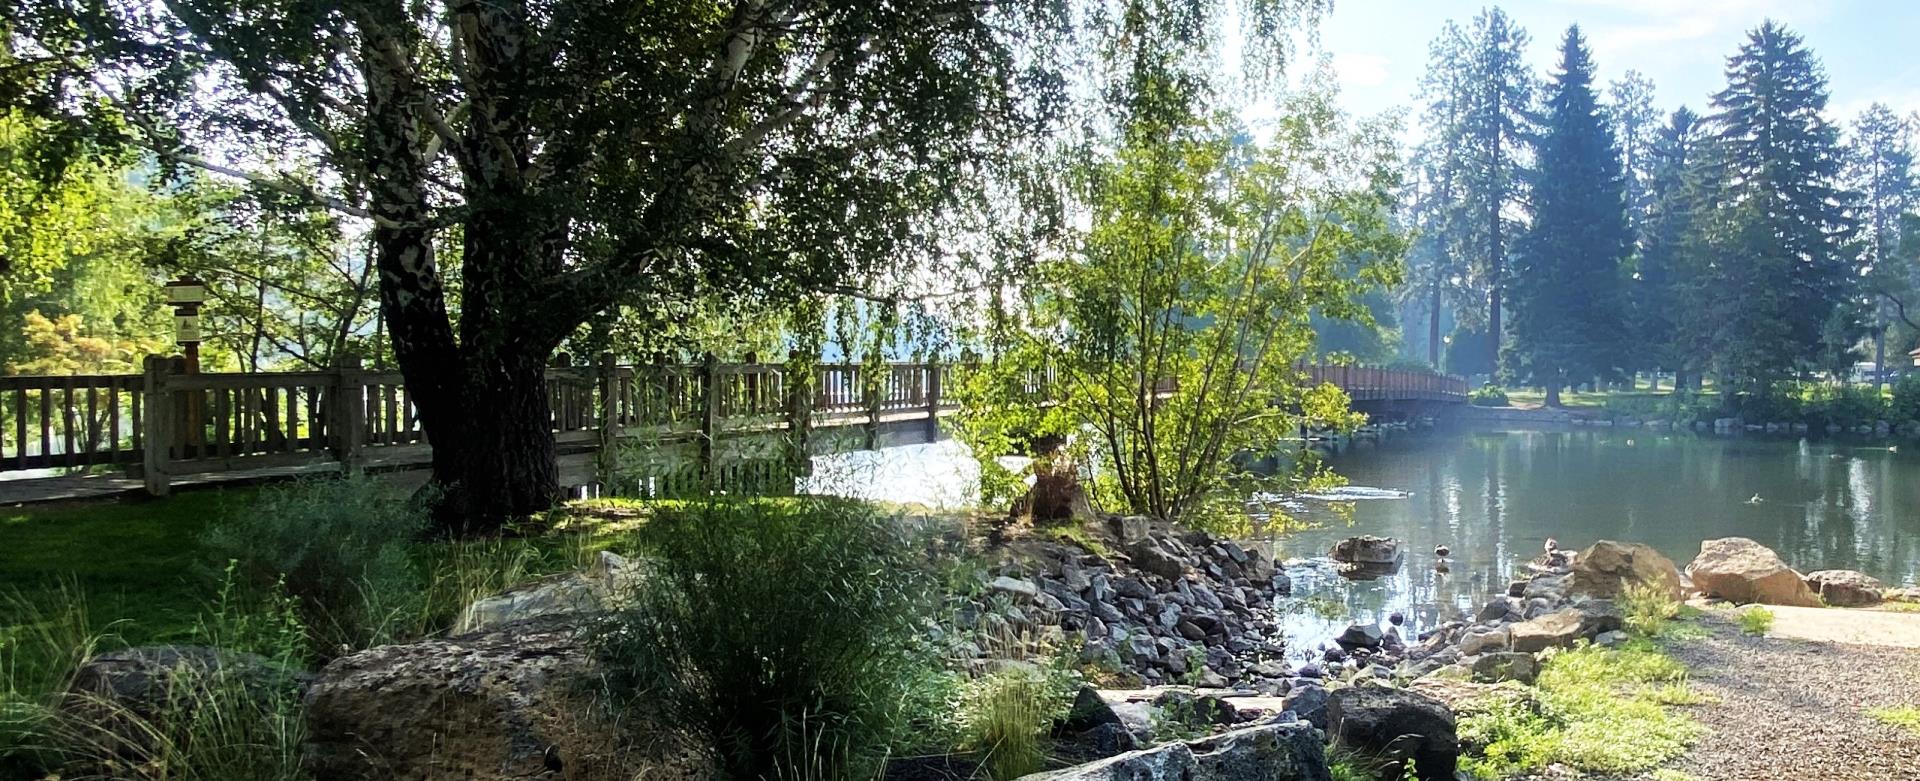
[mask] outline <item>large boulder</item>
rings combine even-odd
[[[563,618],[550,617],[509,624],[484,632],[449,639],[377,647],[335,660],[324,668],[307,693],[308,767],[316,781],[345,781],[372,778],[409,781],[632,777],[645,772],[671,778],[690,777],[699,769],[649,759],[628,742],[592,699],[587,683],[594,675],[593,657],[579,631]],[[697,751],[682,751],[680,757],[699,756]]]
[[[1877,605],[1883,601],[1884,584],[1872,577],[1860,572],[1851,570],[1822,570],[1808,573],[1803,577],[1806,583],[1827,605],[1843,607],[1855,607]]]
[[[1593,639],[1603,633],[1620,629],[1623,625],[1623,619],[1610,601],[1594,600],[1580,607],[1569,607],[1509,626],[1511,649],[1516,652],[1535,653],[1551,647],[1570,647],[1579,639]]]
[[[1329,557],[1338,562],[1365,567],[1396,567],[1406,554],[1401,540],[1370,535],[1362,535],[1344,539],[1334,544],[1329,551]]]
[[[1758,603],[1791,606],[1818,607],[1823,604],[1799,574],[1785,564],[1775,552],[1748,538],[1729,537],[1704,541],[1700,554],[1686,567],[1686,573],[1702,593],[1737,603]]]
[[[1169,743],[1055,771],[1024,776],[1020,781],[1331,781],[1323,750],[1315,729],[1304,722],[1294,721],[1258,725],[1190,741]]]
[[[1406,760],[1413,759],[1419,781],[1454,781],[1459,750],[1454,713],[1444,702],[1416,692],[1382,686],[1356,685],[1334,691],[1329,702],[1328,716],[1331,735],[1337,744],[1367,755],[1377,756],[1389,763],[1381,777],[1401,778]]]
[[[1649,584],[1657,587],[1671,599],[1678,601],[1684,598],[1680,573],[1673,561],[1647,545],[1601,540],[1590,546],[1576,557],[1572,569],[1571,593],[1610,599],[1620,598],[1629,587]]]
[[[278,666],[261,656],[198,646],[145,646],[112,651],[92,657],[75,669],[56,713],[60,730],[88,749],[73,760],[83,766],[93,765],[112,776],[111,768],[123,763],[142,764],[152,760],[165,737],[199,717],[203,708],[231,718],[263,718],[282,709],[275,701],[297,701],[308,681],[304,675]]]

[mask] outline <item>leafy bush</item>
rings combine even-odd
[[[1469,395],[1469,401],[1473,406],[1494,407],[1503,407],[1509,405],[1509,398],[1503,389],[1491,382],[1471,391]]]
[[[1649,637],[1661,634],[1668,622],[1680,614],[1681,604],[1657,583],[1636,583],[1627,587],[1622,595],[1622,606],[1627,626]]]
[[[1479,777],[1499,777],[1530,772],[1554,763],[1596,774],[1630,774],[1644,771],[1679,755],[1705,732],[1698,723],[1668,707],[1677,686],[1684,689],[1686,668],[1642,639],[1616,649],[1588,646],[1549,655],[1536,682],[1537,702],[1521,698],[1489,698],[1481,705],[1463,708],[1459,719],[1461,741],[1472,749],[1462,766]]]
[[[1737,621],[1743,632],[1752,635],[1764,635],[1771,629],[1774,619],[1774,613],[1769,609],[1759,605],[1750,605],[1740,611],[1737,615]]]
[[[1896,424],[1915,421],[1920,421],[1920,373],[1906,375],[1893,385],[1887,411],[1887,419]]]
[[[734,778],[871,777],[890,747],[912,740],[917,724],[950,718],[952,691],[925,636],[940,581],[909,534],[865,505],[826,498],[773,501],[720,501],[664,509],[636,533],[637,548],[653,560],[653,570],[626,607],[612,615],[598,633],[597,646],[607,669],[606,685],[617,707],[642,708],[702,733],[713,742],[725,774]]]
[[[392,488],[366,478],[305,480],[264,489],[246,510],[211,527],[203,541],[217,568],[231,564],[233,575],[241,585],[261,594],[281,588],[297,602],[303,622],[310,628],[315,651],[324,658],[344,648],[360,648],[417,634],[421,628],[421,592],[419,576],[411,560],[414,544],[426,528],[426,516],[419,506],[393,493]]]

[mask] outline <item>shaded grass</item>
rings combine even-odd
[[[1462,765],[1478,778],[1494,778],[1532,771],[1556,764],[1591,773],[1634,773],[1648,770],[1678,756],[1705,731],[1695,720],[1670,708],[1672,704],[1700,702],[1701,698],[1686,689],[1686,668],[1643,638],[1613,649],[1588,646],[1549,654],[1537,681],[1534,701],[1490,700],[1484,707],[1463,709],[1459,719],[1462,743],[1474,748]]]
[[[215,583],[205,576],[199,543],[211,523],[248,504],[257,488],[237,488],[185,492],[159,500],[140,499],[16,506],[0,510],[0,589],[15,591],[19,598],[0,606],[0,624],[22,621],[18,607],[26,603],[59,604],[63,588],[87,595],[90,618],[100,624],[125,620],[118,630],[125,643],[136,644],[185,641],[191,635],[201,607],[215,596]]]

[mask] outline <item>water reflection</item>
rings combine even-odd
[[[1345,535],[1376,534],[1408,541],[1407,565],[1397,575],[1370,582],[1344,582],[1303,566],[1296,593],[1336,600],[1362,620],[1402,611],[1418,632],[1473,608],[1515,576],[1552,536],[1564,548],[1581,548],[1600,538],[1647,542],[1685,566],[1706,538],[1745,535],[1771,547],[1801,571],[1832,568],[1858,569],[1893,584],[1912,583],[1920,576],[1920,459],[1881,443],[1709,437],[1647,430],[1573,430],[1508,432],[1444,430],[1403,433],[1388,442],[1359,442],[1331,456],[1329,463],[1355,485],[1413,492],[1409,499],[1354,502],[1349,526],[1322,503],[1309,503],[1304,513],[1325,526],[1284,536],[1276,542],[1289,556],[1316,557]],[[1290,616],[1289,627],[1299,645],[1313,645],[1337,632],[1346,618],[1321,617],[1320,611]],[[1436,573],[1432,551],[1437,544],[1452,548],[1451,573]]]
[[[1357,486],[1385,491],[1351,503],[1350,525],[1330,510],[1327,502],[1302,499],[1296,512],[1326,525],[1276,538],[1282,557],[1303,560],[1290,568],[1299,596],[1316,598],[1308,608],[1290,610],[1286,620],[1297,648],[1310,648],[1340,630],[1349,618],[1382,619],[1396,611],[1406,616],[1410,636],[1474,608],[1519,573],[1551,536],[1564,548],[1582,548],[1600,538],[1650,543],[1684,566],[1708,537],[1747,536],[1773,548],[1800,570],[1855,568],[1897,585],[1920,580],[1920,454],[1892,449],[1885,442],[1711,437],[1630,429],[1599,430],[1485,431],[1443,429],[1400,433],[1385,442],[1359,441],[1330,456],[1330,464]],[[976,469],[962,446],[948,442],[817,459],[816,483],[822,491],[958,508],[972,502]],[[1316,561],[1337,539],[1354,534],[1374,534],[1406,540],[1409,555],[1398,573],[1370,581],[1349,581]],[[1449,573],[1434,570],[1435,545],[1451,548]]]

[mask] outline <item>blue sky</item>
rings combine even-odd
[[[1723,64],[1745,38],[1745,32],[1771,17],[1800,33],[1828,70],[1831,116],[1848,122],[1873,101],[1886,102],[1902,115],[1920,109],[1920,0],[1512,0],[1501,6],[1531,34],[1528,57],[1542,74],[1554,63],[1559,38],[1569,24],[1579,23],[1593,47],[1602,80],[1618,79],[1629,67],[1647,74],[1656,86],[1656,103],[1665,111],[1683,104],[1703,110],[1710,94],[1724,86]],[[1474,0],[1334,0],[1334,11],[1320,26],[1320,44],[1338,74],[1343,103],[1356,113],[1371,114],[1412,104],[1427,63],[1428,44],[1448,18],[1466,25],[1487,3]]]

